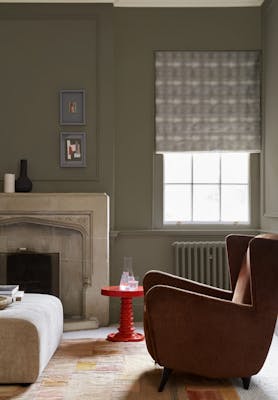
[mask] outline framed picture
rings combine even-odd
[[[85,125],[85,90],[81,89],[82,90],[60,90],[60,125]]]
[[[78,133],[70,132],[60,132],[60,167],[86,167],[86,132],[76,132]]]

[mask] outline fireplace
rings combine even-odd
[[[65,319],[65,329],[88,329],[108,324],[108,313],[109,305],[107,299],[100,294],[101,287],[109,284],[108,221],[108,196],[104,194],[79,194],[63,193],[42,194],[36,193],[14,193],[12,194],[0,194],[0,283],[17,283],[27,285],[25,281],[27,272],[29,282],[26,291],[38,291],[42,293],[49,292],[59,297],[63,304]],[[10,272],[11,262],[17,271]],[[12,279],[10,274],[14,275]]]
[[[25,292],[32,293],[50,294],[55,296],[60,297],[59,276],[60,265],[59,260],[59,253],[45,253],[31,252],[21,248],[17,252],[7,253],[0,253],[0,271],[1,281],[5,284],[19,285],[19,289]]]

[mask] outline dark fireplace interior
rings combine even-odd
[[[5,284],[19,284],[19,289],[29,293],[34,293],[51,294],[59,297],[59,253],[40,253],[28,251],[17,251],[19,252],[7,253],[0,253],[0,283]]]

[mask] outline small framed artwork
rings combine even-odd
[[[85,90],[82,89],[78,90],[60,90],[60,125],[85,125]]]
[[[86,132],[76,132],[78,133],[70,132],[60,132],[60,167],[86,167]]]

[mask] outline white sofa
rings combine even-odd
[[[57,297],[44,294],[25,294],[22,300],[11,304],[4,309],[0,311],[0,384],[23,383],[34,383],[47,364],[60,343],[63,331],[63,310],[61,302]]]

